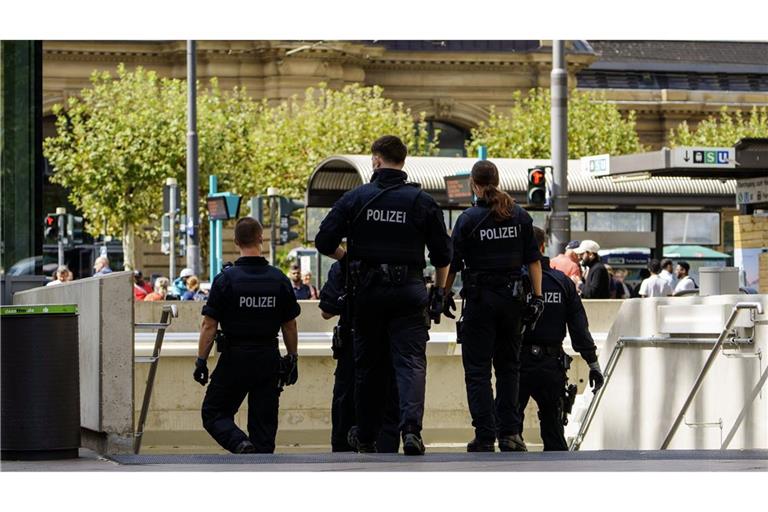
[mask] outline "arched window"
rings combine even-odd
[[[439,151],[438,156],[462,157],[466,156],[465,143],[470,137],[469,131],[449,123],[434,120],[427,122],[430,136],[434,135],[435,130],[439,130],[438,147]]]

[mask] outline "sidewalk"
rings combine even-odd
[[[105,458],[89,450],[81,449],[79,459],[56,461],[27,462],[21,461],[2,461],[0,471],[200,471],[204,472],[241,471],[429,471],[439,472],[460,471],[768,471],[768,450],[728,451],[713,450],[667,451],[593,451],[573,452],[473,453],[428,452],[424,457],[407,457],[399,454],[303,453],[234,455],[228,454],[146,455],[121,455]]]

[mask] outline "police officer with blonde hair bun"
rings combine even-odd
[[[233,453],[274,453],[278,419],[279,396],[283,387],[295,384],[298,378],[297,354],[298,336],[296,317],[301,313],[289,279],[278,269],[269,265],[261,255],[262,227],[255,219],[246,217],[237,220],[233,239],[241,254],[235,263],[218,274],[213,281],[207,302],[202,311],[203,318],[199,342],[198,356],[193,376],[198,383],[205,385],[208,381],[207,358],[216,339],[221,354],[211,377],[202,406],[203,427],[222,447]],[[234,423],[234,417],[247,394],[248,398],[248,416],[247,435]],[[278,347],[278,333],[281,329],[287,355],[281,358]],[[222,333],[217,337],[217,329],[220,324]]]
[[[533,236],[532,217],[505,192],[499,189],[499,171],[491,161],[478,161],[473,166],[470,177],[471,187],[477,198],[475,205],[461,213],[452,231],[453,257],[445,289],[450,290],[457,273],[461,272],[463,285],[461,296],[465,301],[457,331],[458,340],[461,344],[468,403],[476,436],[467,446],[468,452],[493,452],[497,438],[500,451],[525,451],[525,446],[515,429],[519,377],[521,330],[524,321],[535,322],[542,311],[540,253]],[[526,302],[527,291],[523,281],[523,265],[529,265],[533,296]],[[453,318],[451,311],[455,305],[450,291],[444,311],[447,316]],[[496,377],[496,394],[495,401],[491,380],[492,366]]]

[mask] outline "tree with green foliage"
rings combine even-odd
[[[467,154],[475,154],[479,146],[486,145],[490,158],[550,158],[550,89],[536,88],[524,95],[519,91],[514,92],[514,104],[509,110],[501,112],[492,107],[488,121],[471,130],[472,137],[466,146]],[[569,94],[568,113],[568,157],[573,158],[606,153],[617,155],[644,151],[635,128],[636,121],[635,112],[631,111],[624,116],[615,105],[606,101],[604,96],[591,92],[571,89]]]
[[[249,165],[241,168],[241,175],[237,178],[238,192],[246,196],[264,193],[269,186],[277,186],[283,196],[303,197],[312,170],[323,159],[335,154],[368,154],[372,142],[384,134],[392,134],[401,137],[412,155],[436,155],[436,137],[428,134],[424,113],[420,113],[414,124],[414,116],[409,109],[382,96],[383,90],[379,86],[367,87],[357,84],[349,85],[340,90],[332,90],[322,83],[316,88],[308,88],[302,100],[296,96],[273,107],[264,101],[260,104],[252,137],[252,150]]]
[[[698,124],[695,129],[691,129],[687,122],[683,121],[680,125],[670,130],[670,145],[675,146],[692,146],[731,147],[742,138],[753,137],[768,137],[768,107],[760,107],[754,106],[747,114],[741,110],[729,111],[727,107],[723,107],[718,116],[709,116]]]

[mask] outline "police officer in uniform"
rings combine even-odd
[[[450,290],[457,272],[461,271],[463,286],[461,295],[465,302],[457,334],[461,343],[468,402],[476,437],[467,445],[468,452],[493,452],[497,437],[500,451],[523,451],[525,446],[515,430],[515,423],[519,376],[519,354],[523,318],[533,322],[542,311],[540,252],[534,240],[530,215],[507,194],[499,189],[499,172],[491,161],[477,161],[471,171],[471,187],[477,198],[475,205],[462,213],[457,220],[452,233],[453,257],[446,287]],[[522,265],[529,265],[533,297],[526,305]],[[446,315],[452,318],[451,310],[456,308],[450,292],[444,306]],[[491,369],[493,365],[496,378],[496,400],[491,385]]]
[[[596,347],[589,331],[586,313],[573,281],[563,273],[550,267],[549,258],[543,257],[541,263],[543,272],[542,283],[545,305],[543,314],[532,330],[526,329],[521,354],[521,366],[519,411],[516,431],[522,435],[524,411],[530,397],[536,401],[539,411],[540,429],[545,451],[568,450],[564,435],[564,410],[566,397],[567,371],[571,358],[564,353],[562,345],[567,326],[573,348],[580,353],[589,366],[589,382],[595,392],[602,386],[604,381],[596,355]],[[534,232],[540,251],[544,252],[546,233],[534,226]],[[575,397],[575,389],[571,390]]]
[[[351,323],[349,306],[346,302],[344,279],[340,262],[335,262],[329,270],[328,277],[321,290],[319,305],[323,319],[329,319],[338,315],[339,319],[334,329],[332,348],[334,357],[337,361],[334,380],[331,414],[332,427],[331,434],[331,447],[333,452],[348,452],[353,450],[348,441],[348,435],[351,428],[357,429],[355,416],[354,385],[355,370]],[[400,445],[399,426],[399,398],[391,364],[388,359],[387,377],[390,383],[387,393],[383,425],[376,443],[378,453],[397,453]]]
[[[241,254],[234,264],[217,275],[212,284],[208,300],[202,311],[203,316],[194,379],[202,385],[208,382],[207,360],[220,324],[223,337],[216,338],[221,354],[206,392],[202,407],[203,427],[222,447],[233,453],[274,453],[278,419],[279,395],[283,386],[295,384],[298,378],[297,357],[298,334],[296,318],[300,312],[290,281],[280,270],[269,265],[261,255],[262,227],[254,218],[240,218],[235,227],[234,240]],[[233,418],[247,394],[248,398],[248,435],[238,428]],[[287,354],[281,359],[278,347],[278,333],[281,329]]]
[[[404,454],[421,455],[425,452],[421,434],[424,405],[426,370],[426,347],[429,325],[428,315],[439,322],[444,296],[444,288],[450,257],[450,248],[442,213],[435,201],[416,184],[407,183],[407,174],[402,170],[408,149],[398,137],[387,135],[372,144],[372,164],[374,171],[372,181],[346,193],[335,204],[320,226],[315,242],[318,251],[341,261],[354,305],[355,410],[358,427],[349,437],[350,445],[358,452],[376,452],[376,440],[383,421],[388,365],[393,365],[399,394],[400,422]],[[425,245],[436,271],[434,293],[428,294],[423,276]],[[349,254],[338,244],[346,237]]]

